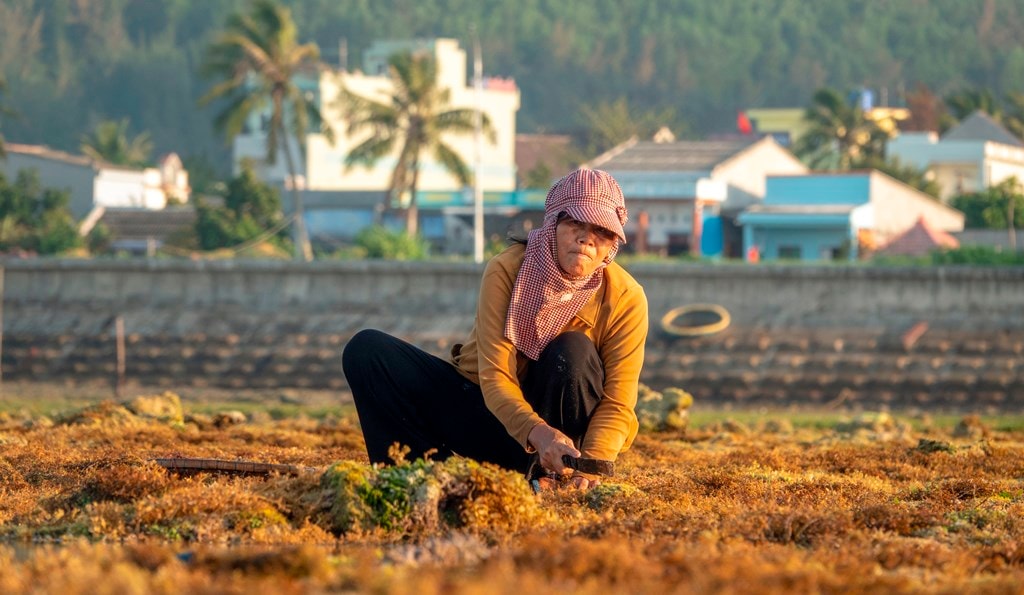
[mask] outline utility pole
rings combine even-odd
[[[1008,202],[1008,213],[1007,217],[1008,221],[1009,245],[1012,252],[1016,253],[1017,248],[1016,235],[1014,220],[1015,215],[1014,212],[1015,203],[1017,196],[1016,194],[1010,194]]]
[[[474,194],[474,261],[482,264],[484,257],[484,229],[482,171],[482,93],[483,89],[482,60],[479,36],[474,25],[472,29],[474,45],[474,79],[475,105],[474,117],[475,139]]]

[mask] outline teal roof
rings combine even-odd
[[[855,205],[783,205],[779,206],[763,205],[755,205],[742,212],[737,219],[738,223],[745,225],[756,225],[760,227],[811,227],[834,226],[844,227],[849,225]]]
[[[857,172],[853,173],[829,174],[812,174],[796,176],[769,176],[766,180],[766,187],[764,201],[764,205],[860,205],[870,202],[870,172]]]

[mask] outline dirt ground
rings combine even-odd
[[[684,429],[642,431],[633,448],[618,459],[616,476],[587,493],[566,489],[534,495],[519,475],[464,460],[408,461],[378,469],[367,465],[357,421],[346,395],[307,392],[164,394],[135,389],[112,401],[109,387],[71,387],[4,384],[0,396],[0,593],[241,593],[245,592],[512,593],[543,591],[595,593],[819,592],[1021,593],[1024,582],[1024,428],[1021,416],[944,415],[915,412],[720,411],[695,404]],[[176,457],[265,462],[292,466],[271,474],[170,472],[156,461]]]

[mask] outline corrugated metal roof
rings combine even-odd
[[[708,172],[721,163],[758,141],[737,140],[735,141],[682,141],[662,143],[646,141],[637,142],[618,153],[609,155],[606,159],[597,158],[590,165],[610,172],[623,171],[695,171]]]
[[[28,145],[12,143],[5,143],[4,147],[7,152],[24,155],[33,156],[80,166],[92,166],[95,162],[90,158],[83,156],[71,154],[40,145]]]
[[[41,145],[28,145],[13,143],[5,143],[4,147],[7,152],[29,156],[33,156],[48,160],[86,167],[92,167],[98,169],[129,171],[139,172],[146,168],[111,163],[103,160],[98,160],[82,155],[76,155]]]
[[[100,222],[107,227],[115,240],[144,240],[151,238],[162,242],[170,235],[182,229],[194,225],[196,218],[196,212],[192,206],[180,206],[157,210],[136,208],[106,208]]]
[[[971,140],[990,141],[1024,148],[1024,143],[986,113],[978,110],[943,135],[941,140]]]

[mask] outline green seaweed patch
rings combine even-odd
[[[104,401],[58,417],[57,423],[63,425],[76,425],[96,427],[134,427],[140,425],[141,420],[124,406],[110,401]]]
[[[691,394],[679,388],[669,388],[662,392],[656,391],[642,384],[639,387],[637,404],[635,409],[641,430],[649,432],[668,431],[685,432],[689,422],[689,410],[693,404],[693,398]]]
[[[588,507],[598,512],[614,509],[621,509],[632,503],[636,504],[634,499],[639,490],[635,487],[627,484],[602,483],[585,492],[583,498]]]
[[[383,467],[369,466],[351,462],[340,462],[331,466],[320,478],[332,531],[339,533],[366,531],[381,529],[391,532],[424,532],[455,528],[485,532],[493,530],[516,531],[545,522],[549,515],[539,507],[537,499],[520,474],[488,464],[482,464],[465,458],[453,457],[444,461],[418,460]]]

